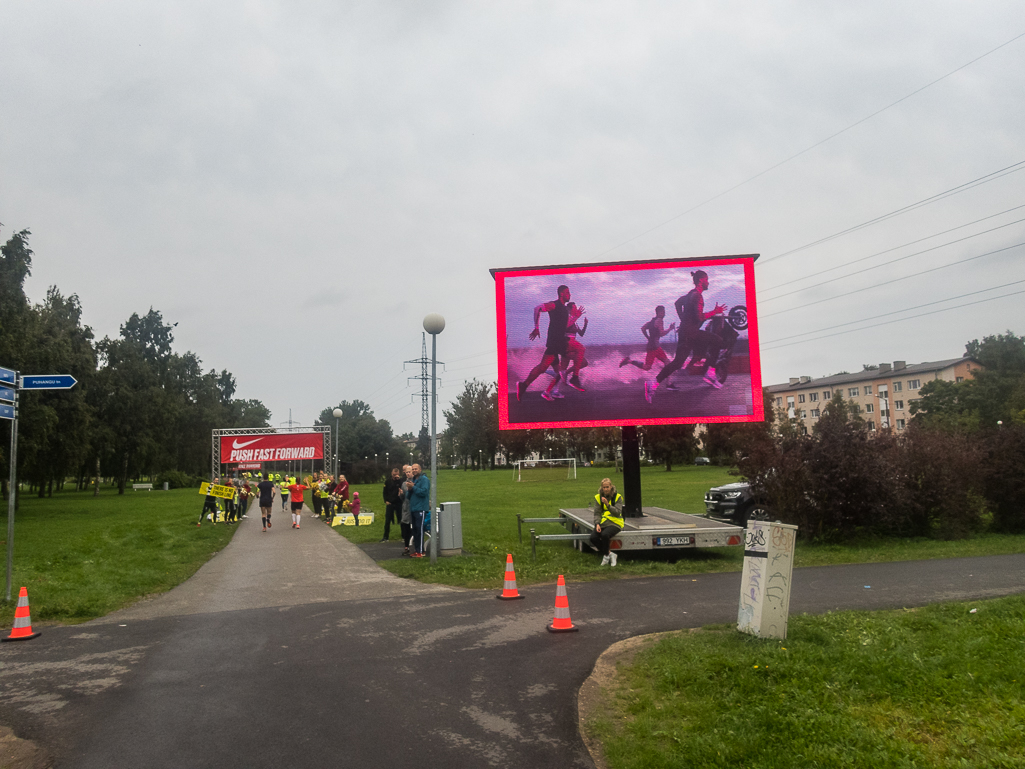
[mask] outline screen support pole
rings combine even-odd
[[[624,504],[624,517],[643,517],[642,506],[639,445],[636,426],[622,426],[622,441]]]

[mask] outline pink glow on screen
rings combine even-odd
[[[498,396],[500,429],[751,422],[764,420],[754,276],[755,254],[644,262],[495,270],[498,350]],[[660,371],[675,360],[679,343],[677,302],[684,314],[695,305],[693,273],[700,270],[708,275],[708,286],[701,295],[705,314],[720,305],[725,308],[719,317],[703,321],[700,335],[688,330],[682,343],[686,364],[658,383],[649,403],[645,397],[645,382],[654,383]],[[540,368],[555,350],[561,354],[552,362],[571,371],[580,363],[578,380],[562,376],[555,389],[549,389],[556,378],[553,367]],[[658,328],[657,321],[669,332],[652,344],[641,328]],[[549,330],[550,317],[568,317],[564,336]],[[533,371],[536,376],[517,400],[517,383],[528,380]],[[561,284],[569,288],[570,302],[561,302],[557,289]],[[538,339],[529,339],[538,305]],[[659,304],[665,309],[660,319],[655,310]],[[717,369],[714,378],[705,366]],[[705,376],[723,385],[716,388]],[[717,355],[711,346],[723,348]]]

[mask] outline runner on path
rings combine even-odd
[[[293,523],[293,528],[300,529],[300,519],[304,501],[304,496],[303,492],[309,487],[304,484],[294,483],[287,487],[291,498],[291,507]]]
[[[259,505],[261,509],[264,533],[271,526],[271,518],[273,498],[275,488],[275,484],[267,479],[267,474],[263,474],[260,481],[257,485],[259,496]]]
[[[518,382],[516,386],[516,397],[518,402],[526,392],[530,384],[542,374],[562,356],[565,356],[568,350],[568,339],[566,331],[568,326],[570,293],[568,286],[560,285],[557,290],[558,299],[537,305],[534,309],[534,327],[529,336],[529,340],[537,340],[540,335],[539,325],[541,312],[549,313],[549,321],[546,339],[546,347],[541,360],[531,371],[525,380]]]

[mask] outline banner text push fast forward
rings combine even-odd
[[[289,434],[228,436],[221,436],[221,462],[226,464],[242,462],[263,462],[297,460],[323,459],[323,433],[290,433]]]

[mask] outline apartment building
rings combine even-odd
[[[777,411],[802,422],[809,432],[821,415],[821,411],[838,391],[845,399],[857,404],[862,417],[868,424],[870,431],[881,429],[904,430],[911,416],[910,404],[920,397],[919,392],[927,381],[938,380],[960,382],[973,376],[973,372],[983,367],[974,358],[963,357],[954,359],[907,365],[905,361],[879,364],[878,368],[812,379],[807,376],[791,378],[787,384],[772,385],[766,388],[772,394]]]

